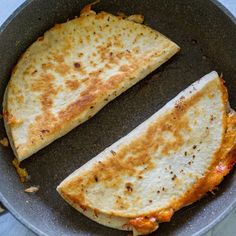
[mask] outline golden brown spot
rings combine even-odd
[[[105,68],[112,69],[112,67],[113,66],[109,65],[109,63],[106,63],[105,66]]]
[[[125,77],[126,76],[122,74],[119,74],[111,76],[109,80],[107,85],[106,86],[111,89],[113,89],[119,87],[122,81],[123,81]]]
[[[64,56],[61,54],[57,54],[53,55],[54,60],[59,63],[65,62],[64,61]]]
[[[89,76],[92,77],[96,78],[102,73],[103,69],[100,69],[89,73]]]
[[[32,74],[35,70],[35,69],[32,65],[28,65],[30,66],[26,66],[28,67],[24,70],[23,75],[27,75]]]
[[[52,106],[53,102],[52,97],[57,94],[57,92],[53,83],[53,82],[55,79],[55,77],[51,74],[42,74],[40,77],[40,79],[34,83],[33,83],[31,87],[33,91],[37,91],[41,92],[40,100],[44,111],[50,109]]]
[[[74,90],[78,89],[80,86],[80,82],[77,80],[66,80],[66,85],[69,89],[73,91]]]
[[[35,123],[30,125],[29,127],[28,134],[31,144],[38,143],[38,141],[44,139],[44,137],[45,137],[51,134],[54,130],[59,129],[60,129],[60,127],[58,123],[58,119],[51,113],[47,110],[46,109],[43,115],[38,115],[35,120]]]
[[[6,110],[4,110],[3,113],[4,120],[9,124],[7,125],[13,126],[11,127],[16,126],[22,123],[22,120],[18,120],[11,114]]]
[[[65,109],[60,111],[59,113],[59,117],[61,121],[65,121],[73,119],[73,117],[77,116],[78,113],[81,112],[87,108],[95,98],[95,96],[94,95],[86,94],[88,95],[83,95],[80,100],[77,101],[71,104]]]
[[[140,51],[140,47],[136,47],[131,50],[135,53],[139,53]]]
[[[128,72],[130,69],[131,68],[127,65],[122,65],[119,70],[120,71],[124,72]]]
[[[67,74],[70,70],[70,67],[64,63],[60,63],[55,66],[55,71],[61,75],[63,76]]]
[[[124,46],[122,42],[122,41],[117,38],[116,38],[113,44],[115,46],[119,48],[122,48]]]
[[[81,83],[85,83],[89,81],[89,77],[87,77],[83,79],[82,78]]]
[[[24,96],[22,95],[20,95],[16,97],[17,102],[20,104],[22,104],[24,101]]]
[[[134,156],[131,158],[130,159],[131,164],[135,166],[145,165],[147,162],[148,164],[151,159],[150,154],[149,156],[146,150],[141,151],[143,152],[136,152]]]
[[[92,61],[90,62],[91,64],[91,66],[96,67],[98,64],[96,62]]]
[[[51,62],[47,62],[49,63],[43,63],[42,65],[42,69],[45,71],[49,69],[52,69],[53,65]]]
[[[33,91],[45,91],[47,88],[49,83],[50,84],[55,79],[53,75],[49,74],[43,74],[37,82],[33,83],[31,87]]]

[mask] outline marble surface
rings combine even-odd
[[[36,236],[36,235],[29,230],[16,220],[11,214],[7,212],[6,214],[0,215],[0,236]],[[232,213],[205,235],[206,236],[235,236],[236,234],[236,208]],[[15,9],[22,4],[25,0],[0,0],[0,25],[4,22]],[[236,0],[219,0],[232,14],[236,16]]]

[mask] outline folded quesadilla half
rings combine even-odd
[[[61,196],[71,205],[86,216],[103,225],[122,230],[133,231],[134,235],[148,234],[156,230],[160,222],[166,222],[170,220],[175,211],[196,201],[209,191],[213,190],[229,172],[236,161],[235,141],[236,137],[236,113],[229,107],[227,91],[222,80],[216,72],[212,72],[193,84],[168,103],[156,113],[126,136],[122,138],[66,178],[57,188]]]
[[[170,58],[179,50],[178,46],[160,33],[143,24],[135,23],[143,20],[142,16],[138,15],[124,19],[119,16],[115,16],[105,12],[96,13],[90,10],[91,4],[82,10],[81,16],[65,23],[56,25],[31,45],[21,57],[13,70],[9,83],[5,92],[3,111],[5,125],[10,143],[19,162],[23,160],[87,120],[91,117],[110,101],[135,84]]]

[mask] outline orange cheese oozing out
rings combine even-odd
[[[135,219],[133,219],[129,221],[129,225],[130,225],[134,228],[139,232],[143,234],[145,234],[151,232],[152,232],[158,228],[158,225],[155,218],[154,217],[148,218],[150,217],[138,217]]]

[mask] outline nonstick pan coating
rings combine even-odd
[[[22,222],[28,227],[40,235],[95,235],[126,235],[128,233],[107,228],[95,223],[83,216],[63,201],[56,191],[56,186],[73,171],[89,160],[105,148],[129,132],[159,109],[167,102],[194,81],[214,69],[223,74],[229,91],[231,106],[236,109],[236,21],[229,13],[215,2],[208,0],[116,0],[104,1],[94,7],[96,11],[103,10],[114,13],[120,11],[127,14],[139,13],[144,15],[146,24],[158,30],[169,37],[181,47],[181,52],[146,78],[110,103],[93,118],[23,162],[22,166],[26,167],[31,176],[31,180],[26,184],[21,184],[10,161],[15,157],[10,149],[0,147],[0,199],[9,210]],[[63,22],[79,14],[81,8],[89,2],[85,0],[33,0],[27,2],[18,9],[2,27],[0,31],[0,99],[1,103],[11,70],[17,59],[31,43],[56,23]],[[170,223],[163,223],[155,234],[160,235],[201,235],[227,215],[236,206],[236,177],[231,173],[223,182],[214,196],[210,194],[200,201],[176,213]],[[30,185],[39,185],[40,189],[36,194],[28,195],[23,190]],[[6,136],[2,119],[0,125],[0,138]]]

